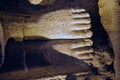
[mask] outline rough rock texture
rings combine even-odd
[[[106,0],[100,0],[99,2],[99,6],[100,10],[101,20],[105,28],[109,35],[112,42],[112,43],[114,50],[115,55],[114,53],[115,56],[114,58],[115,58],[114,66],[116,74],[116,80],[119,80],[120,78],[120,67],[119,69],[120,63],[119,64],[120,58],[120,33],[119,35],[120,31],[120,19],[119,21],[120,13],[120,0],[108,0],[110,1]]]
[[[24,22],[24,18],[19,16],[19,17],[14,16],[10,16],[6,15],[3,14],[1,24],[3,27],[4,25],[3,30],[4,34],[4,38],[5,40],[4,41],[6,46],[7,41],[9,38],[13,38],[18,41],[22,41],[24,36],[23,35]],[[1,15],[2,15],[2,14],[1,13]]]
[[[82,7],[86,9],[88,13],[90,13],[92,20],[93,18],[92,25],[94,25],[92,29],[94,33],[98,32],[96,33],[98,34],[94,34],[93,41],[97,41],[94,43],[94,47],[96,51],[95,53],[100,56],[101,57],[99,57],[95,55],[94,61],[94,66],[98,67],[102,65],[103,67],[105,61],[108,65],[112,63],[113,59],[112,60],[113,55],[113,53],[112,56],[106,54],[111,53],[113,52],[110,50],[111,51],[107,50],[112,47],[111,45],[107,46],[104,45],[108,45],[109,40],[106,40],[106,36],[108,39],[108,35],[107,37],[106,32],[103,31],[103,33],[102,32],[101,30],[105,30],[101,27],[100,21],[98,19],[99,17],[97,12],[94,11],[98,11],[98,8],[91,5],[96,5],[96,4],[98,0],[92,0],[94,1],[86,0],[82,0],[81,3]],[[112,5],[116,6],[117,1],[116,2],[112,1],[102,0],[100,0],[99,6],[100,8],[101,20],[104,25],[104,27],[107,31],[109,34],[113,44],[115,55],[116,62],[115,66],[117,79],[119,80],[119,67],[117,66],[118,64],[118,59],[119,57],[117,53],[119,53],[119,35],[116,35],[119,33],[118,24],[115,28],[114,26],[119,23],[117,19],[117,16],[113,16],[116,15],[117,7],[115,8],[110,6]],[[23,17],[25,19],[25,23],[26,22],[31,19],[29,18],[32,16],[26,15],[14,15],[11,17],[6,18],[6,17],[0,15],[2,20],[3,26],[5,26],[4,29],[5,34],[3,35],[8,36],[4,38],[7,40],[9,36],[10,37],[14,37],[16,40],[21,41],[23,40],[24,33],[24,29],[23,29],[25,25],[21,23],[24,23]],[[18,72],[19,75],[17,77],[17,72],[12,74],[13,73],[3,74],[2,73],[1,78],[5,79],[6,78],[20,78],[21,76],[25,78],[31,78],[29,70],[28,72]],[[24,7],[22,7],[26,9],[22,10],[24,14],[24,11],[26,12],[30,14],[32,14],[36,16],[36,18],[38,18],[37,15],[41,15],[39,14],[43,11],[39,11],[39,13],[37,13],[37,8],[38,9],[37,7],[33,8],[36,9],[36,10],[30,9],[25,7],[26,5],[22,4],[24,5]],[[43,75],[39,76],[41,75],[34,75],[34,78],[41,77],[47,77]],[[102,76],[101,78],[97,77],[97,79],[96,78],[94,75],[92,78],[93,79],[97,80],[99,78],[99,79],[103,80]],[[101,37],[98,39],[94,38],[98,35]],[[59,5],[63,5],[65,3],[62,3],[61,0]],[[32,47],[29,51],[29,48],[27,48],[29,54],[31,49],[32,51]],[[108,59],[102,59],[102,57],[106,57]],[[107,43],[103,44],[101,43],[105,41]],[[34,73],[34,69],[30,72]],[[80,78],[77,80],[81,80],[84,78]],[[99,46],[101,45],[104,47],[96,47]],[[48,74],[50,75],[48,76],[53,76],[54,74],[53,72],[53,75]],[[48,8],[54,10],[56,10],[53,8]],[[39,73],[36,73],[37,70],[36,71],[35,69],[35,74],[37,74]],[[50,57],[46,58],[48,59],[52,58]],[[99,63],[95,63],[98,60]],[[103,53],[99,55],[100,54],[103,50]],[[67,2],[67,0],[63,0],[66,2]],[[46,12],[49,12],[49,10],[47,11],[46,9]],[[15,16],[16,16],[16,18],[12,17]],[[103,34],[104,34],[105,35],[101,35],[101,33]],[[98,27],[100,28],[96,28],[96,26]],[[26,11],[24,10],[28,10],[29,11]],[[14,53],[14,52],[15,51],[11,52]],[[108,78],[107,78],[108,80],[110,79]],[[69,0],[72,1],[74,0]],[[58,8],[60,9],[59,6]],[[14,8],[13,11],[14,13]],[[48,68],[47,70],[49,71]],[[6,76],[8,77],[3,77]],[[88,79],[87,77],[86,80]],[[5,9],[7,9],[6,7]],[[20,9],[22,9],[21,7]],[[10,13],[9,15],[11,15]],[[12,28],[11,26],[12,24]],[[16,34],[17,32],[17,36]],[[7,43],[7,41],[5,42]],[[29,47],[28,45],[27,47]],[[8,49],[10,49],[9,47]],[[12,57],[14,57],[13,55]],[[40,74],[42,74],[41,72]],[[19,11],[18,12],[19,14]],[[24,50],[23,51],[24,53]],[[29,64],[30,66],[30,63]],[[111,77],[111,74],[110,75]]]
[[[76,39],[91,38],[91,37],[93,33],[89,30],[91,27],[90,21],[91,22],[90,16],[86,11],[85,9],[74,9],[76,8],[64,9],[64,8],[59,10],[59,9],[55,11],[51,11],[47,13],[43,11],[45,13],[41,15],[40,14],[38,15],[34,15],[30,17],[32,18],[25,19],[24,28],[24,39],[28,39],[32,38],[30,39],[37,37],[39,39],[43,38],[50,39]],[[33,18],[37,17],[36,18],[36,19]],[[85,28],[82,28],[83,27]]]

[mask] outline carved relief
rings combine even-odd
[[[98,8],[97,4],[98,0],[93,0],[92,2],[94,3],[88,3],[92,1],[88,0],[82,1],[76,0],[77,1],[71,0],[70,1],[64,0],[57,0],[59,1],[51,0],[40,0],[37,2],[33,0],[29,0],[31,4],[46,6],[46,8],[42,8],[39,6],[38,11],[33,8],[31,10],[30,15],[18,16],[14,18],[13,16],[9,15],[8,14],[8,18],[2,16],[2,21],[1,19],[4,34],[5,44],[6,49],[5,62],[1,70],[3,72],[7,72],[7,70],[6,70],[9,65],[9,67],[8,71],[11,71],[24,69],[29,71],[31,67],[51,66],[57,66],[58,74],[53,68],[49,67],[47,69],[52,71],[53,75],[47,74],[46,73],[47,77],[51,76],[55,76],[61,74],[71,73],[75,73],[79,72],[80,74],[84,73],[88,75],[94,74],[101,75],[101,74],[105,76],[105,78],[109,76],[109,74],[113,76],[114,72],[113,67],[113,59],[114,55],[110,40],[108,35],[100,21],[100,17],[98,13]],[[41,78],[46,76],[42,75],[38,76]],[[66,69],[65,71],[61,70],[65,68]],[[14,51],[15,48],[18,52]],[[13,74],[15,73],[11,73],[7,73],[9,74]],[[81,79],[83,79],[83,76],[81,76]],[[38,77],[36,74],[35,78]],[[86,75],[84,79],[87,78]],[[15,63],[10,63],[10,62],[14,62]],[[15,64],[17,65],[19,66],[15,66]],[[13,58],[16,57],[16,59]],[[39,69],[42,70],[42,68]],[[45,5],[48,4],[50,5]],[[13,38],[15,39],[10,39]],[[16,76],[11,76],[14,77]]]

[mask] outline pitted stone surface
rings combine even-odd
[[[41,16],[37,16],[39,17],[37,21],[26,22],[25,24],[24,33],[24,37],[27,39],[31,38],[34,37],[32,38],[38,37],[38,38],[42,37],[50,39],[75,39],[86,38],[90,38],[92,36],[92,32],[89,30],[91,26],[90,23],[91,22],[89,14],[83,9],[76,9],[72,8],[74,9],[63,9],[48,13]]]
[[[57,30],[53,28],[51,29],[48,27],[47,29],[54,31],[52,33],[49,31],[47,32],[46,33],[44,28],[42,32],[39,32],[39,36],[38,34],[37,31],[40,31],[43,29],[41,28],[37,29],[40,25],[39,20],[40,22],[45,23],[43,20],[43,22],[41,20],[41,18],[45,20],[49,23],[50,22],[55,23],[51,20],[53,20],[57,22],[54,22],[61,26],[59,27],[66,28],[59,32],[57,33],[59,34],[66,32],[65,34],[68,33],[67,30],[74,31],[69,35],[73,35],[75,36],[70,36],[67,38],[65,39],[72,39],[72,37],[76,39],[86,38],[90,38],[92,37],[92,41],[91,39],[87,39],[87,41],[81,41],[80,39],[79,43],[76,41],[73,43],[68,41],[68,44],[64,43],[66,41],[62,40],[64,44],[59,43],[55,44],[47,43],[48,44],[51,46],[51,44],[53,49],[63,53],[66,54],[69,52],[70,55],[73,53],[77,54],[77,56],[72,55],[74,57],[78,59],[80,58],[84,59],[85,58],[92,58],[94,57],[88,54],[87,55],[86,57],[86,53],[91,53],[95,51],[94,56],[95,59],[93,60],[96,61],[92,64],[98,68],[100,67],[101,68],[97,70],[103,70],[102,68],[106,65],[110,65],[113,61],[113,54],[111,48],[112,48],[110,42],[109,38],[106,33],[101,24],[100,19],[98,12],[98,7],[96,3],[99,1],[97,0],[82,0],[80,1],[81,5],[84,9],[78,9],[74,10],[67,9],[66,9],[68,12],[65,12],[65,10],[61,10],[61,9],[56,10],[59,7],[54,7],[56,8],[55,11],[54,10],[49,13],[49,9],[48,12],[46,14],[42,13],[42,14],[38,11],[39,16],[34,14],[33,15],[34,11],[30,10],[31,14],[33,14],[31,17],[35,15],[37,18],[38,19],[34,21],[34,17],[32,18],[33,20],[29,21],[29,17],[28,18],[28,22],[25,18],[21,17],[23,18],[16,24],[16,20],[13,19],[13,23],[11,23],[10,24],[8,19],[7,19],[8,21],[3,22],[4,20],[2,21],[6,26],[10,26],[5,31],[5,35],[7,35],[6,39],[6,43],[9,37],[13,37],[14,38],[18,41],[20,40],[22,41],[24,36],[25,41],[26,40],[31,39],[29,40],[36,39],[60,39],[60,38],[64,39],[66,37],[62,36],[60,36],[53,34],[55,35],[51,37],[51,36],[45,34],[49,32],[50,35],[56,32],[59,28],[55,27],[57,28]],[[59,20],[61,20],[62,18],[62,21],[67,22],[72,21],[72,25],[73,23],[75,24],[73,28],[70,24],[62,26],[61,24],[58,24]],[[37,50],[39,49],[33,48],[32,48],[29,50],[29,48],[34,45],[29,46],[29,43],[27,49],[29,52],[33,50],[33,51]],[[20,78],[21,74],[23,76],[21,77],[26,77],[26,76],[30,78],[31,77],[30,75],[32,74],[26,73],[29,75],[26,75],[18,73]],[[49,19],[47,14],[52,15],[54,16],[55,13],[55,16],[57,11],[58,13],[57,17],[49,17]],[[17,78],[17,74],[15,77],[15,75],[10,73],[11,77]],[[51,57],[49,57],[47,58],[49,62],[52,62]],[[37,74],[34,74],[34,77],[40,77],[42,74],[40,76],[36,73]],[[93,77],[91,78],[97,80],[98,78],[103,79],[101,76],[101,78],[99,77],[95,78]],[[73,16],[68,18],[66,14],[72,15]],[[65,27],[66,26],[71,26],[71,28],[70,29]],[[32,28],[33,30],[32,26],[36,27],[36,29],[35,28],[32,32]],[[43,50],[46,51],[49,47],[49,46]],[[59,11],[61,11],[63,15],[59,14]],[[89,59],[87,60],[88,62],[86,63],[91,63]],[[49,25],[45,24],[43,26],[45,25],[50,26],[52,25],[53,26],[54,24]],[[83,56],[77,57],[82,54],[84,54]],[[16,33],[20,33],[20,35],[16,35]],[[38,48],[42,48],[37,44]],[[107,18],[111,19],[112,18],[108,15],[109,17]],[[62,2],[62,0],[59,0],[58,2]],[[104,17],[104,19],[105,21],[107,17]],[[101,59],[102,59],[102,62],[98,60]],[[9,73],[7,76],[9,76],[8,78],[10,78]],[[69,11],[69,10],[72,11],[69,14]],[[109,23],[110,20],[109,19],[107,23]],[[33,23],[39,23],[39,25]],[[13,32],[13,33],[9,31],[12,30]],[[25,32],[28,30],[29,33]],[[79,0],[75,0],[78,2],[79,2]],[[83,34],[82,36],[78,34]],[[36,52],[38,53],[42,52],[41,50],[40,52]],[[67,17],[66,19],[63,16]],[[8,22],[9,24],[10,25],[6,24]],[[85,23],[85,25],[81,24],[84,23]],[[33,53],[31,52],[34,56],[34,52]],[[12,24],[12,28],[10,27]],[[103,60],[102,58],[103,56],[104,58]],[[11,22],[12,20],[12,19],[10,19]],[[33,71],[32,73],[34,73],[34,70]],[[67,0],[64,1],[67,2]],[[80,15],[78,14],[79,12],[80,14]],[[48,21],[46,20],[47,18],[48,20]],[[22,28],[19,27],[22,26]],[[19,29],[17,28],[18,26],[19,28]],[[109,27],[108,31],[110,29]],[[81,45],[76,45],[79,44],[80,44]],[[30,9],[25,9],[28,10]],[[19,24],[21,25],[16,25]],[[81,31],[76,31],[79,30]],[[6,32],[8,31],[9,33]],[[90,32],[92,31],[93,33]],[[90,34],[85,34],[88,33]],[[32,36],[29,35],[31,34]],[[93,48],[90,47],[92,46]],[[78,48],[80,49],[75,49]],[[54,58],[53,60],[55,61]],[[47,70],[49,71],[48,68]],[[105,78],[108,79],[110,78]],[[59,3],[61,4],[63,3]],[[107,10],[109,10],[108,8]],[[115,19],[114,17],[113,19]],[[31,32],[29,32],[30,30]],[[37,34],[35,34],[36,32]],[[91,36],[93,35],[93,37]],[[118,38],[117,40],[119,40]],[[88,40],[88,44],[87,42]],[[101,52],[100,50],[101,48]],[[100,56],[99,54],[100,52]],[[111,55],[112,53],[112,57]],[[35,71],[37,72],[37,70]],[[44,70],[43,72],[45,72]],[[6,74],[4,75],[6,76]],[[70,2],[71,0],[70,1],[68,0]],[[84,16],[86,17],[83,17]],[[23,20],[24,19],[26,20]],[[82,27],[79,27],[80,26]],[[38,36],[35,36],[36,35]],[[90,37],[87,37],[88,36]],[[104,62],[106,63],[103,63]],[[105,70],[106,72],[106,69]]]

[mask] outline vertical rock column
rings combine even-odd
[[[111,39],[113,46],[115,55],[114,68],[115,68],[116,80],[119,80],[120,78],[120,67],[119,69],[120,63],[119,64],[120,59],[120,49],[119,51],[120,47],[120,37],[119,32],[120,34],[120,29],[119,24],[120,26],[120,19],[119,21],[120,14],[119,16],[120,12],[119,0],[108,0],[110,1],[106,0],[99,0],[100,13],[101,17],[101,22],[103,23],[104,27],[108,33]]]
[[[1,67],[4,61],[4,39],[3,34],[4,36],[3,32],[2,25],[0,21],[0,67]]]

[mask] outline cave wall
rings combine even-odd
[[[120,13],[120,0],[108,0],[110,1],[106,0],[100,0],[99,3],[99,12],[101,16],[101,21],[104,26],[104,27],[108,33],[110,38],[111,39],[114,50],[114,56],[115,54],[114,60],[115,60],[114,64],[116,76],[116,80],[119,80],[120,78],[120,67],[119,69],[120,63],[119,64],[120,58],[120,49],[119,51],[120,47],[120,33],[119,35],[120,31],[120,25],[119,27],[120,23],[120,19],[119,21]]]
[[[106,0],[99,0],[99,12],[101,17],[101,21],[104,26],[105,29],[108,33],[113,45],[115,56],[115,63],[114,61],[115,65],[116,79],[117,80],[119,80],[120,78],[120,67],[119,69],[120,63],[119,64],[120,58],[120,49],[119,51],[120,47],[120,34],[119,36],[120,30],[119,26],[120,24],[120,19],[119,21],[120,14],[119,16],[120,12],[119,10],[120,10],[119,6],[120,8],[120,0],[108,0],[110,1]],[[15,26],[11,26],[14,28],[13,31],[13,32],[15,31],[19,31],[16,33],[20,33],[20,37],[22,36],[23,38],[23,34],[20,32],[22,32],[22,28],[20,28],[16,30],[17,29],[13,27]],[[15,35],[13,34],[12,36],[14,37]],[[18,27],[20,26],[22,25],[18,25]],[[20,21],[22,21],[21,18]],[[17,23],[13,24],[16,25],[16,24]],[[11,34],[9,33],[8,33],[9,35]],[[21,16],[20,14],[19,16]],[[2,17],[4,17],[3,15]],[[7,17],[6,19],[8,19]],[[7,32],[9,32],[8,30]],[[18,22],[19,24],[19,21]]]

